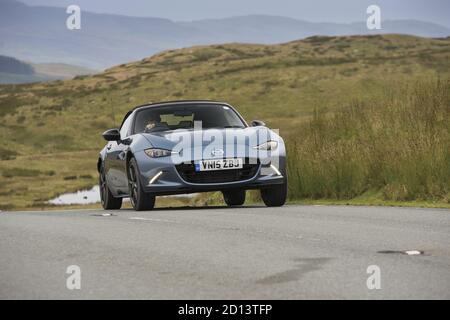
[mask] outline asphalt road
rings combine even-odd
[[[403,208],[324,206],[286,206],[281,208],[249,207],[240,208],[162,209],[146,212],[135,212],[131,210],[112,211],[113,216],[101,216],[106,212],[97,210],[46,212],[0,212],[0,299],[20,298],[33,299],[104,299],[108,298],[143,299],[392,299],[450,299],[450,210]],[[69,290],[66,286],[66,270],[69,265],[78,265],[81,270],[81,289]],[[366,270],[371,264],[380,267],[380,289],[368,289],[366,281],[370,275]],[[423,255],[410,255],[398,253],[380,253],[380,251],[403,251],[407,250],[425,251]]]

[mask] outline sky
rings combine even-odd
[[[168,18],[175,21],[185,21],[222,18],[233,16],[255,14],[265,14],[283,16],[316,22],[337,22],[346,23],[367,20],[366,8],[373,3],[381,7],[381,19],[412,19],[432,22],[450,27],[450,0],[444,0],[125,0],[18,0],[31,5],[66,6],[76,3],[83,10],[101,13],[109,13],[126,15]]]

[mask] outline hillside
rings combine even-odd
[[[103,131],[119,124],[124,113],[135,105],[153,101],[181,99],[208,99],[223,100],[235,105],[247,120],[262,119],[272,128],[279,128],[289,147],[311,134],[311,120],[317,119],[317,109],[323,114],[337,113],[359,100],[369,105],[392,109],[397,104],[391,101],[391,97],[401,97],[412,90],[412,83],[448,78],[450,74],[450,39],[428,39],[410,36],[390,35],[343,37],[314,37],[278,45],[256,45],[234,44],[206,46],[167,51],[145,59],[111,68],[100,74],[76,77],[72,80],[26,85],[0,85],[1,148],[0,205],[4,208],[41,206],[44,201],[60,193],[96,184],[96,157],[104,142],[101,136]],[[363,193],[368,188],[356,188],[354,193],[317,193],[317,197],[350,198]],[[298,197],[316,197],[311,193],[293,186],[297,190],[303,190]],[[426,111],[430,100],[427,95],[422,102]],[[438,97],[442,88],[447,89],[444,84],[434,91]],[[298,147],[293,152],[300,154],[308,152]],[[337,128],[343,132],[353,132],[351,128]],[[438,192],[435,199],[443,199],[442,192]],[[357,131],[359,127],[354,123],[348,125]],[[447,136],[441,134],[444,148]],[[439,100],[446,101],[443,95]]]
[[[0,54],[16,57],[21,60],[39,63],[46,62],[53,62],[84,66],[95,69],[103,69],[117,64],[141,59],[164,50],[191,46],[233,42],[270,44],[286,42],[316,35],[347,35],[385,33],[408,34],[426,37],[444,37],[450,35],[450,29],[433,23],[410,20],[383,21],[382,30],[368,30],[365,21],[354,23],[317,23],[276,16],[254,15],[185,22],[177,22],[166,19],[150,17],[142,18],[93,13],[83,10],[81,30],[67,30],[65,23],[68,15],[63,7],[45,7],[29,6],[14,0],[0,0],[0,37],[2,44]]]

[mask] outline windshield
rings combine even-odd
[[[228,106],[217,104],[196,104],[188,105],[185,104],[181,105],[174,105],[150,107],[137,112],[134,129],[134,133],[147,133],[161,131],[167,131],[179,129],[194,129],[194,121],[201,121],[201,125],[203,129],[218,128],[244,128],[245,124],[234,110]]]

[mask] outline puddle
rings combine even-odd
[[[193,198],[200,194],[198,193],[191,193],[189,194],[180,194],[172,195],[160,196],[158,197],[167,198]]]
[[[99,203],[100,199],[99,186],[97,185],[92,188],[88,190],[82,190],[72,193],[66,193],[59,196],[47,202],[54,205],[78,205]],[[187,197],[189,198],[194,197],[199,194],[193,193],[195,194],[185,194],[179,195],[163,196],[166,197]],[[128,201],[128,198],[123,200]]]
[[[72,193],[66,193],[59,196],[58,197],[48,201],[50,204],[59,205],[85,204],[91,204],[100,202],[99,186],[97,185],[92,188],[88,190],[82,190]]]

